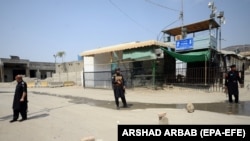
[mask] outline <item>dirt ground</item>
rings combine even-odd
[[[11,109],[14,91],[13,87],[0,88],[0,141],[14,141],[16,140],[23,141],[80,141],[83,137],[90,136],[94,136],[97,141],[117,141],[117,124],[158,124],[158,113],[166,112],[170,124],[235,124],[237,125],[250,123],[250,115],[239,114],[244,110],[249,112],[250,90],[248,87],[240,88],[240,104],[231,104],[227,103],[227,98],[225,94],[221,92],[208,93],[201,91],[187,89],[187,90],[174,89],[154,90],[140,88],[127,91],[126,95],[127,101],[130,105],[130,108],[116,110],[112,90],[90,89],[84,89],[80,87],[41,88],[32,88],[28,89],[29,103],[28,120],[21,122],[8,123],[12,118],[12,109]],[[201,109],[197,109],[192,113],[188,113],[185,108],[185,104],[190,102],[196,104],[203,104],[203,108],[199,107]],[[222,109],[217,112],[209,109],[209,105],[218,104],[211,107],[211,109]],[[233,113],[231,109],[238,109],[238,113]],[[246,76],[246,83],[249,84],[249,76]]]

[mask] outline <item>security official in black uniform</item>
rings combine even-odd
[[[128,107],[127,104],[125,96],[125,81],[123,76],[120,72],[120,68],[116,68],[115,73],[112,77],[112,84],[114,93],[115,101],[117,109],[121,108],[119,106],[119,98],[121,98],[123,105],[124,108],[127,108]]]
[[[23,121],[27,119],[27,110],[28,106],[27,91],[27,83],[24,81],[23,80],[21,75],[17,75],[16,78],[17,83],[14,96],[12,108],[13,108],[13,119],[9,122],[14,122],[18,120],[19,114],[21,114],[22,118],[22,119],[18,121]]]
[[[225,85],[227,89],[228,93],[229,102],[231,103],[233,102],[232,95],[234,95],[235,101],[235,103],[238,103],[239,101],[239,91],[238,86],[239,88],[238,81],[241,85],[242,88],[243,84],[242,86],[243,83],[242,80],[239,74],[239,71],[236,70],[236,65],[232,65],[230,66],[231,70],[226,74],[225,81]]]

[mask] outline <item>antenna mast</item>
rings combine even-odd
[[[181,2],[181,11],[180,16],[182,23],[182,27],[184,24],[184,17],[183,4],[183,0]]]
[[[181,23],[182,21],[181,26],[181,32],[183,40],[185,37],[186,39],[186,28],[182,26],[184,26],[184,17],[183,4],[183,0],[181,2],[181,12],[180,13]]]

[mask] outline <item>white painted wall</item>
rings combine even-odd
[[[85,74],[87,72],[94,72],[94,56],[87,56],[85,57],[84,58],[84,70]],[[95,74],[91,73],[89,74],[88,74],[84,76],[85,82],[85,86],[94,87],[94,81],[91,80],[94,80],[94,75]]]

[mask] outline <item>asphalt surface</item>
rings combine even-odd
[[[158,124],[158,113],[166,112],[169,119],[169,124],[250,124],[250,112],[249,105],[250,97],[249,90],[245,88],[240,89],[240,104],[228,104],[226,95],[220,92],[216,93],[209,93],[191,90],[181,90],[177,89],[173,90],[169,89],[165,90],[155,90],[141,89],[127,90],[126,98],[130,108],[122,108],[116,111],[112,90],[92,89],[84,89],[80,87],[45,88],[32,88],[28,89],[29,103],[28,120],[21,122],[8,123],[12,118],[12,111],[11,107],[15,88],[0,88],[0,141],[12,141],[17,140],[24,141],[80,141],[82,137],[90,136],[94,136],[97,141],[117,141],[117,124]],[[192,102],[195,106],[195,112],[190,114],[186,112],[185,107],[188,102]]]

